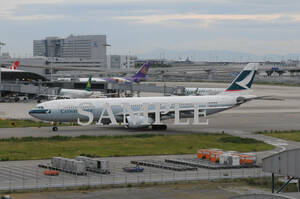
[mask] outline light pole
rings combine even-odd
[[[6,44],[0,41],[0,57],[2,55],[1,52],[1,46],[7,45]]]
[[[2,101],[2,77],[1,79],[2,73],[2,66],[0,66],[0,101]]]
[[[1,80],[2,72],[2,67],[0,67],[0,101],[2,98],[2,78]],[[2,56],[1,50],[1,46],[7,45],[6,44],[0,41],[0,56]]]

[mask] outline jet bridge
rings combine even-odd
[[[45,95],[55,95],[58,93],[59,89],[60,88],[52,88],[41,86],[42,85],[37,86],[32,84],[14,83],[4,83],[0,84],[0,91],[3,92],[7,92],[24,93],[28,94]]]

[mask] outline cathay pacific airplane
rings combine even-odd
[[[226,88],[185,88],[184,90],[184,94],[187,95],[201,95],[199,96],[208,95],[216,95],[225,91]],[[240,75],[236,77],[236,81],[238,82],[242,81],[249,82],[249,86],[246,87],[249,89],[250,89],[252,84],[253,79],[256,73],[256,71],[251,71],[250,74],[244,73],[246,74],[242,76]],[[246,69],[251,66],[256,67],[254,66],[258,67],[260,65],[257,63],[249,63],[245,68],[244,70],[248,70]],[[238,83],[237,84],[238,86]]]
[[[100,125],[107,124],[114,124],[123,123],[124,127],[135,128],[151,126],[154,129],[165,129],[168,127],[160,121],[168,119],[174,119],[175,124],[183,124],[179,118],[194,118],[193,124],[199,124],[198,116],[204,116],[217,113],[223,111],[236,107],[251,100],[260,98],[249,94],[250,88],[257,69],[257,65],[251,64],[246,67],[224,92],[217,95],[205,96],[180,96],[158,97],[121,98],[85,99],[76,99],[58,100],[46,102],[39,104],[28,113],[37,119],[54,122],[53,131],[57,131],[56,122],[77,122],[81,125],[88,125],[95,121]],[[188,125],[189,120],[184,124]]]

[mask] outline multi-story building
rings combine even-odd
[[[65,38],[52,37],[48,37],[43,40],[33,40],[33,56],[53,57],[62,58],[78,58],[81,60],[97,60],[106,65],[106,45],[107,47],[106,39],[106,35],[88,35],[76,36],[70,35],[69,37]]]
[[[122,69],[131,68],[135,66],[135,62],[137,59],[137,57],[136,56],[124,55],[108,55],[107,58],[107,67],[113,69]]]

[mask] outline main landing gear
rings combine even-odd
[[[167,130],[167,125],[152,125],[152,130]]]
[[[53,131],[54,132],[58,131],[58,127],[57,127],[55,122],[53,122],[52,132]]]

